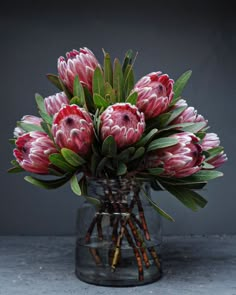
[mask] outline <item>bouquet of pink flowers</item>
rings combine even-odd
[[[215,170],[227,160],[224,150],[217,135],[208,131],[208,121],[201,115],[182,98],[182,92],[191,75],[191,71],[187,71],[174,82],[167,74],[163,74],[159,71],[148,74],[135,83],[133,65],[135,59],[133,53],[130,49],[124,57],[123,64],[116,58],[112,64],[109,53],[104,51],[104,64],[100,64],[92,52],[88,48],[83,48],[78,51],[74,50],[66,54],[66,58],[62,57],[58,58],[58,75],[48,74],[47,78],[61,91],[45,98],[36,93],[36,101],[39,113],[39,117],[26,115],[18,122],[14,132],[14,138],[10,140],[15,146],[13,153],[16,159],[11,162],[13,166],[8,172],[15,172],[26,171],[31,173],[52,176],[47,179],[31,175],[25,177],[25,180],[37,186],[48,189],[54,189],[69,182],[74,193],[83,196],[98,207],[100,201],[86,194],[88,178],[107,179],[122,179],[148,181],[154,190],[167,190],[186,206],[195,211],[200,207],[204,207],[207,202],[196,190],[204,187],[209,180],[222,176],[221,172]],[[152,200],[147,198],[157,212],[171,221],[172,217],[165,212]],[[112,264],[113,270],[118,262],[114,258]],[[119,224],[124,227],[124,221]]]

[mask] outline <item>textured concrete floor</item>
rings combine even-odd
[[[188,294],[227,295],[236,295],[236,236],[192,236],[164,237],[162,254],[164,273],[161,280],[152,284],[139,287],[119,288],[99,287],[81,282],[74,276],[74,249],[75,241],[74,237],[14,237],[0,236],[0,295],[39,295],[43,294],[54,295],[70,295],[75,294],[79,295],[116,294],[153,294],[167,295],[172,294],[184,295]]]

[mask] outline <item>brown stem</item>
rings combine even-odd
[[[146,268],[149,268],[150,264],[146,249],[146,248],[143,237],[142,236],[138,230],[138,229],[135,223],[135,219],[131,217],[132,215],[136,216],[132,213],[131,213],[131,209],[127,207],[127,203],[126,205],[125,203],[126,207],[121,203],[120,205],[122,214],[123,213],[126,213],[132,214],[128,216],[127,222],[130,228],[135,241],[137,246],[139,247],[142,254],[143,260],[145,264]],[[135,216],[136,219],[137,221],[137,219]]]
[[[153,258],[156,265],[159,270],[161,270],[161,266],[159,258],[156,252],[154,247],[148,247],[148,250]]]
[[[142,225],[146,240],[150,240],[150,236],[147,225],[145,217],[144,212],[141,201],[137,192],[136,192],[134,196],[135,196],[135,198],[137,205],[139,213],[139,215]]]
[[[132,218],[139,227],[142,231],[143,230],[143,226],[139,219],[138,219],[134,213],[131,213],[131,216]]]
[[[85,242],[88,243],[90,242],[91,235],[95,226],[95,225],[97,222],[97,216],[95,215],[87,231],[85,238]]]
[[[127,222],[127,219],[124,221],[121,220],[121,227],[118,238],[117,239],[115,250],[112,262],[112,271],[114,272],[119,259],[121,248],[120,250],[121,246],[121,241],[122,241],[125,229],[125,226]]]
[[[131,220],[130,217],[128,220],[128,224],[131,230],[137,246],[140,247],[141,247],[142,244],[141,243],[138,237],[137,230],[137,229],[134,224]]]
[[[113,223],[112,239],[113,242],[116,243],[118,236],[118,227],[120,218],[120,214],[119,216],[116,216]]]
[[[129,244],[133,249],[137,263],[138,267],[139,279],[139,281],[143,281],[144,279],[143,269],[141,257],[139,252],[137,248],[136,248],[131,236],[130,235],[127,228],[126,227],[125,225],[124,229],[125,235]]]
[[[97,265],[101,265],[102,263],[102,262],[97,249],[95,248],[89,248],[89,250],[92,256],[93,257],[96,264]]]
[[[103,239],[103,235],[102,228],[101,224],[103,216],[100,212],[97,216],[97,226],[98,238],[101,242]]]
[[[142,254],[143,260],[147,269],[148,268],[150,267],[150,264],[146,249],[146,246],[143,238],[142,235],[136,226],[134,221],[133,218],[130,218],[130,220],[133,225],[132,227],[134,228],[135,232],[133,232],[132,228],[131,228],[133,235],[134,235],[137,246],[140,247],[140,250]],[[137,242],[138,240],[138,244]]]

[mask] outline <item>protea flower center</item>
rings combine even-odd
[[[114,138],[119,149],[133,144],[139,140],[143,133],[145,128],[144,114],[139,112],[138,108],[128,103],[118,103],[108,107],[102,114],[101,117],[101,129],[100,127],[102,141],[111,134]]]
[[[84,109],[79,107],[76,105],[65,105],[54,117],[52,131],[55,141],[60,148],[64,147],[70,149],[79,154],[83,156],[86,156],[90,150],[92,142],[94,137],[93,124],[92,120],[90,116]]]

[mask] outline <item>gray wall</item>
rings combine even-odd
[[[207,207],[197,213],[189,211],[168,194],[157,195],[160,205],[176,219],[176,223],[164,222],[164,234],[181,234],[236,233],[235,159],[236,142],[235,137],[236,132],[235,115],[236,103],[235,78],[236,26],[232,8],[227,1],[219,7],[206,1],[193,5],[186,2],[176,1],[165,3],[161,1],[146,2],[140,6],[136,6],[117,4],[117,8],[112,8],[109,3],[102,7],[90,7],[85,3],[71,0],[63,3],[50,1],[37,7],[27,6],[22,1],[16,6],[2,8],[0,13],[1,89],[1,162],[0,231],[2,235],[15,234],[33,235],[46,234],[74,234],[75,215],[80,202],[79,198],[72,194],[68,185],[54,191],[44,191],[23,181],[23,174],[9,175],[6,171],[12,158],[12,149],[8,141],[12,134],[16,121],[26,114],[36,114],[36,107],[34,101],[34,93],[38,92],[44,96],[51,94],[56,90],[46,79],[45,74],[49,72],[56,73],[57,57],[72,49],[87,46],[102,60],[102,47],[114,57],[122,58],[127,49],[131,48],[139,52],[135,67],[137,79],[149,72],[159,70],[166,72],[174,79],[189,68],[193,70],[192,79],[185,91],[185,96],[194,107],[209,120],[210,131],[218,133],[230,160],[221,169],[226,174],[223,178],[211,181],[203,193],[209,201]]]

